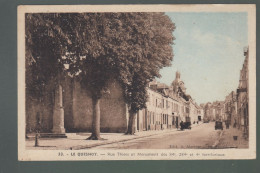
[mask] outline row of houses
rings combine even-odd
[[[224,106],[223,101],[216,101],[212,103],[209,102],[205,104],[200,105],[204,108],[203,112],[204,110],[204,119],[208,121],[223,121],[225,118],[224,110]]]
[[[225,107],[225,114],[227,123],[231,124],[234,128],[237,128],[242,131],[245,138],[248,138],[249,132],[249,111],[248,107],[249,101],[249,74],[248,70],[249,52],[249,47],[245,47],[244,50],[244,55],[245,57],[243,65],[241,70],[240,71],[240,76],[238,84],[238,87],[236,91],[232,91],[228,96],[226,96],[224,107]]]
[[[160,83],[155,80],[149,84],[148,91],[149,99],[147,103],[147,108],[138,112],[137,117],[136,123],[137,131],[148,130],[158,130],[170,128],[178,128],[182,120],[184,122],[189,121],[192,123],[203,120],[203,112],[201,107],[194,102],[191,96],[186,94],[186,89],[184,85],[184,82],[180,80],[180,73],[176,71],[176,77],[170,86],[165,85],[167,84]]]
[[[240,74],[239,85],[237,91],[237,120],[236,118],[237,124],[238,126],[236,127],[243,131],[245,138],[248,138],[249,136],[249,73],[248,69],[249,55],[249,47],[246,47],[244,50],[244,54],[245,58],[242,69],[241,68]]]
[[[224,101],[218,101],[211,103],[207,103],[204,105],[200,105],[204,108],[205,118],[206,118],[213,121],[216,120],[223,121],[230,125],[243,131],[245,138],[247,138],[249,133],[249,111],[248,109],[249,97],[248,93],[249,89],[248,85],[249,83],[248,63],[249,53],[249,48],[245,46],[244,51],[244,55],[245,57],[242,69],[240,71],[240,75],[238,87],[236,91],[233,91],[229,93],[226,97]]]
[[[68,77],[61,82],[59,86],[54,88],[50,87],[46,87],[45,93],[43,98],[39,100],[32,99],[28,95],[29,92],[26,92],[26,132],[28,133],[37,131],[44,132],[60,133],[71,132],[84,132],[91,131],[93,115],[92,100],[87,91],[74,79]],[[186,94],[186,89],[183,81],[180,80],[180,73],[176,71],[176,77],[170,86],[156,81],[152,81],[147,88],[149,99],[146,104],[148,108],[138,111],[136,118],[136,131],[151,130],[161,130],[169,128],[174,128],[178,127],[181,121],[188,121],[195,122],[203,120],[203,112],[200,106],[195,103],[190,95]],[[112,80],[109,86],[110,94],[103,97],[100,102],[100,112],[101,116],[100,125],[101,132],[126,132],[129,119],[128,108],[123,99],[123,92],[119,84]],[[54,81],[50,81],[50,86],[53,86]]]

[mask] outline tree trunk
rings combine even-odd
[[[135,131],[135,125],[136,113],[134,113],[131,111],[129,111],[129,118],[128,129],[126,133],[126,134],[130,135],[134,135]]]
[[[100,98],[92,97],[93,111],[92,129],[92,133],[90,137],[86,139],[91,140],[99,140],[101,139],[100,134]]]

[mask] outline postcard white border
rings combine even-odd
[[[18,6],[18,29],[18,60],[17,58],[18,66],[18,160],[23,161],[40,161],[63,160],[206,160],[243,159],[256,159],[256,8],[255,4],[217,4],[191,5],[187,4],[185,5],[30,5]],[[249,149],[192,149],[179,149],[175,150],[171,149],[135,150],[78,150],[26,150],[25,145],[25,36],[25,13],[41,13],[59,12],[246,12],[248,15],[248,36],[250,52],[249,53],[249,99],[249,110],[250,114],[249,121],[250,124],[249,129]],[[103,156],[89,157],[81,157],[76,154],[84,153],[84,152],[97,153],[111,152],[116,154],[116,157]],[[158,153],[158,156],[143,156],[138,157],[136,153]],[[131,156],[127,157],[123,156],[117,156],[118,152],[129,153],[129,155],[135,153],[135,156]],[[177,156],[161,156],[162,153],[173,153],[173,152],[177,154]],[[66,156],[62,157],[57,156],[59,152],[63,152]],[[178,157],[178,154],[184,152],[189,155]],[[190,156],[189,154],[195,154],[200,152],[201,156]],[[213,155],[215,154],[226,154],[222,157]],[[75,153],[77,157],[72,157],[70,153]],[[209,156],[202,156],[203,152],[205,154],[209,154]]]

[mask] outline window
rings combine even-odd
[[[155,121],[155,114],[153,112],[153,125]]]
[[[162,99],[162,108],[164,108],[164,99]]]
[[[186,107],[186,113],[189,113],[189,109],[190,108]]]

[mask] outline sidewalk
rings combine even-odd
[[[230,127],[229,129],[224,128],[222,136],[220,137],[219,144],[218,143],[217,148],[248,148],[249,144],[249,141],[245,139],[244,139],[242,131],[237,129],[237,128]],[[237,136],[237,140],[233,139],[233,136]]]
[[[167,130],[162,130],[144,131],[138,132],[137,131],[135,135],[126,135],[122,133],[101,133],[102,140],[85,140],[92,134],[90,133],[66,133],[67,137],[68,138],[39,138],[39,147],[34,147],[35,143],[35,140],[26,140],[26,149],[33,150],[58,150],[56,149],[63,150],[71,150],[84,149],[91,148],[97,146],[115,143],[118,142],[122,142],[140,138],[169,133],[176,131],[178,130],[176,129],[165,129]],[[33,136],[33,134],[29,134],[29,136]]]
[[[74,150],[85,149],[94,147],[102,145],[110,144],[119,142],[123,142],[136,139],[153,136],[158,135],[163,135],[174,132],[175,131],[179,131],[175,128],[172,129],[158,130],[145,131],[137,132],[133,135],[126,135],[123,133],[101,133],[101,138],[104,138],[101,140],[85,140],[92,134],[90,133],[66,133],[67,137],[68,138],[39,138],[38,142],[40,146],[36,147],[35,146],[35,139],[32,139],[26,140],[26,149],[33,150]],[[200,125],[204,123],[200,123],[198,124],[192,124],[192,128]],[[28,136],[35,136],[35,134],[28,134]]]

